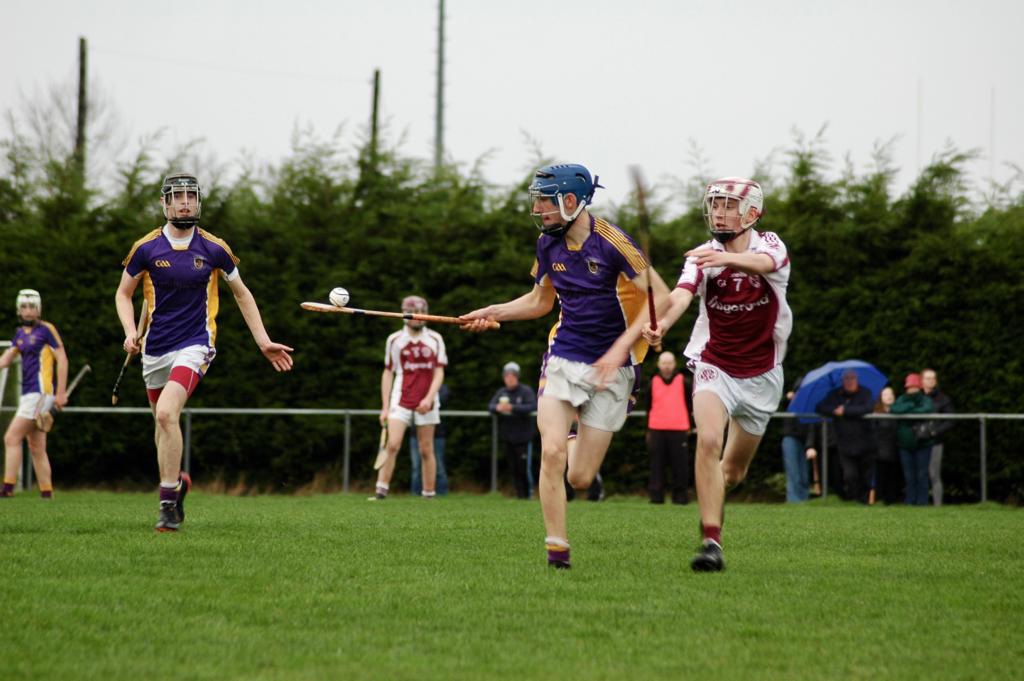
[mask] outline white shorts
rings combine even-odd
[[[747,378],[735,378],[713,365],[698,361],[693,367],[694,381],[693,392],[710,391],[720,398],[730,416],[748,433],[759,436],[764,434],[772,414],[776,411],[783,393],[783,371],[780,365],[763,374]]]
[[[425,414],[421,414],[412,409],[399,406],[398,400],[395,399],[389,409],[388,418],[400,421],[406,424],[406,426],[417,426],[436,425],[440,423],[440,403],[439,399],[436,395],[432,409]]]
[[[597,390],[594,381],[595,370],[592,365],[555,356],[547,356],[542,373],[543,386],[540,395],[568,402],[578,409],[581,423],[590,427],[609,432],[617,432],[622,428],[631,406],[630,398],[636,381],[637,367],[620,367],[615,377],[601,392]]]
[[[202,377],[215,357],[216,349],[203,345],[196,345],[187,347],[158,356],[143,354],[142,363],[144,380],[147,389],[157,389],[162,388],[167,384],[171,372],[174,367],[181,366],[188,368]]]
[[[37,414],[49,410],[53,405],[55,401],[55,396],[38,392],[34,392],[21,395],[18,409],[15,416],[30,420],[34,420]]]

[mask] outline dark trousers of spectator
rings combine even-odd
[[[648,450],[650,459],[649,498],[652,503],[664,503],[666,483],[665,479],[666,467],[671,464],[672,474],[672,502],[676,504],[688,504],[688,493],[690,464],[689,463],[688,432],[682,431],[648,430]]]
[[[864,452],[853,455],[845,453],[840,454],[841,463],[843,474],[843,482],[846,495],[845,499],[867,504],[874,464],[874,455]]]
[[[528,499],[530,496],[530,488],[527,469],[527,457],[528,443],[517,444],[505,443],[505,451],[517,499]]]
[[[875,468],[876,500],[886,504],[892,504],[901,502],[904,483],[901,463],[897,460],[889,461],[876,460]]]
[[[908,450],[900,448],[900,457],[906,483],[906,505],[928,505],[928,473],[932,450],[931,446]]]

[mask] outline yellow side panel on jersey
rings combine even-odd
[[[45,345],[39,355],[39,383],[40,391],[45,395],[52,395],[54,381],[55,355],[52,348],[48,345]]]
[[[219,298],[218,279],[219,269],[213,269],[211,272],[207,292],[207,322],[206,326],[208,333],[210,347],[215,347],[216,335],[217,332],[216,319],[219,309]]]
[[[127,266],[137,250],[142,245],[159,237],[162,232],[162,228],[158,227],[146,235],[135,242],[131,248],[126,258],[122,262],[122,266]]]
[[[624,315],[626,326],[630,325],[642,314],[647,314],[647,294],[636,287],[633,282],[628,279],[625,273],[620,273],[616,290],[617,297]],[[636,363],[642,363],[648,351],[648,343],[641,338],[633,346],[631,350],[632,359]]]
[[[145,350],[145,339],[148,335],[150,325],[155,309],[156,302],[155,297],[155,288],[148,272],[143,273],[142,283],[143,285],[143,297],[147,307],[146,317],[143,319],[142,323],[147,330],[146,334],[143,336],[141,346],[143,353]]]

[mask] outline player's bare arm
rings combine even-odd
[[[633,322],[594,365],[597,370],[597,385],[602,388],[625,363],[631,347],[640,339],[644,329],[650,327],[649,318],[645,315],[640,315]],[[649,277],[654,296],[656,316],[660,319],[667,311],[671,303],[669,290],[664,281],[653,267],[649,267],[631,280],[634,286],[646,294],[648,277]]]
[[[769,255],[762,253],[738,253],[715,250],[709,247],[701,247],[689,251],[685,254],[687,258],[693,258],[700,269],[709,268],[726,267],[743,272],[749,275],[762,274],[767,274],[775,270],[775,263]]]
[[[57,385],[54,405],[58,410],[62,410],[68,401],[66,390],[67,386],[68,366],[69,364],[67,355],[63,345],[54,350],[54,356],[56,361],[57,373]]]
[[[294,351],[291,347],[273,342],[270,338],[264,326],[256,301],[249,290],[242,281],[241,275],[228,282],[240,310],[261,352],[271,363],[278,372],[291,370],[293,363],[292,357],[288,353]]]
[[[387,423],[390,406],[390,397],[394,380],[394,371],[390,369],[386,368],[382,371],[381,382],[381,389],[382,409],[378,419],[383,427]]]
[[[0,355],[0,369],[8,368],[13,362],[18,350],[14,347],[10,347]]]
[[[659,311],[658,328],[652,331],[649,322],[643,325],[642,334],[645,340],[652,345],[660,344],[664,336],[668,331],[686,311],[693,300],[694,294],[687,289],[676,287],[669,296],[669,301],[663,317]]]
[[[552,310],[556,297],[554,287],[535,284],[531,291],[520,297],[511,301],[482,308],[460,316],[460,318],[469,322],[459,328],[466,331],[481,332],[488,329],[483,323],[486,319],[500,322],[507,321],[536,319],[543,316]]]
[[[433,407],[436,396],[444,380],[444,368],[438,365],[434,370],[432,381],[427,393],[415,410],[417,413],[424,414],[430,412]]]
[[[136,354],[140,351],[141,347],[136,326],[132,297],[138,284],[139,278],[133,277],[125,270],[122,274],[121,280],[115,295],[115,303],[119,319],[122,325],[125,336],[125,340],[123,344],[125,351],[131,354]]]

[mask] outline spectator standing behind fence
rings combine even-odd
[[[875,481],[876,499],[888,505],[899,502],[904,483],[900,460],[898,438],[898,422],[893,419],[878,419],[873,421],[877,446],[875,458]],[[875,414],[889,414],[896,399],[892,386],[886,386],[881,392],[874,409]]]
[[[928,470],[933,504],[940,507],[943,502],[943,486],[941,478],[941,469],[944,449],[943,436],[953,425],[953,420],[937,420],[927,422],[930,435],[935,440],[931,450],[931,456]],[[946,414],[954,413],[954,408],[950,397],[939,388],[936,371],[927,367],[921,372],[922,389],[932,402],[934,412]]]
[[[446,426],[443,419],[435,426],[434,437],[434,453],[436,465],[436,492],[438,496],[446,496],[449,491],[449,483],[445,467],[444,458],[446,439]],[[412,430],[410,434],[410,453],[412,468],[410,487],[411,494],[422,495],[422,455],[420,451],[416,430]],[[447,384],[442,384],[438,392],[439,407],[441,411],[447,409],[450,395]]]
[[[928,425],[927,420],[900,421],[897,431],[901,462],[906,482],[906,504],[911,505],[928,505],[928,473],[933,441],[928,439],[925,431]],[[922,390],[921,374],[911,373],[906,376],[904,387],[906,392],[896,400],[891,409],[893,414],[916,414],[931,413],[933,409],[932,401]]]
[[[783,430],[782,447],[786,480],[786,495],[788,503],[798,503],[808,500],[810,493],[810,484],[809,467],[818,454],[815,445],[816,424],[803,424],[798,417],[783,419]],[[786,395],[787,409],[800,385],[799,380]]]
[[[509,362],[504,365],[502,372],[504,386],[496,391],[489,404],[489,412],[498,415],[499,439],[503,442],[516,495],[519,499],[528,499],[530,495],[527,452],[529,445],[536,432],[536,420],[533,414],[537,408],[537,397],[532,387],[520,383],[520,366],[515,362]]]
[[[682,372],[676,372],[677,362],[673,353],[666,351],[658,357],[658,373],[651,379],[648,418],[647,446],[650,459],[649,497],[651,503],[663,504],[665,496],[665,474],[667,465],[672,465],[672,504],[688,504],[689,468],[689,449],[687,440],[691,426],[690,413],[687,402],[687,389]]]
[[[874,401],[869,390],[859,385],[859,380],[855,371],[848,369],[842,374],[842,387],[826,396],[815,408],[819,414],[834,417],[837,445],[839,452],[846,498],[867,504],[874,457],[875,441],[872,424],[862,418],[874,409]]]

